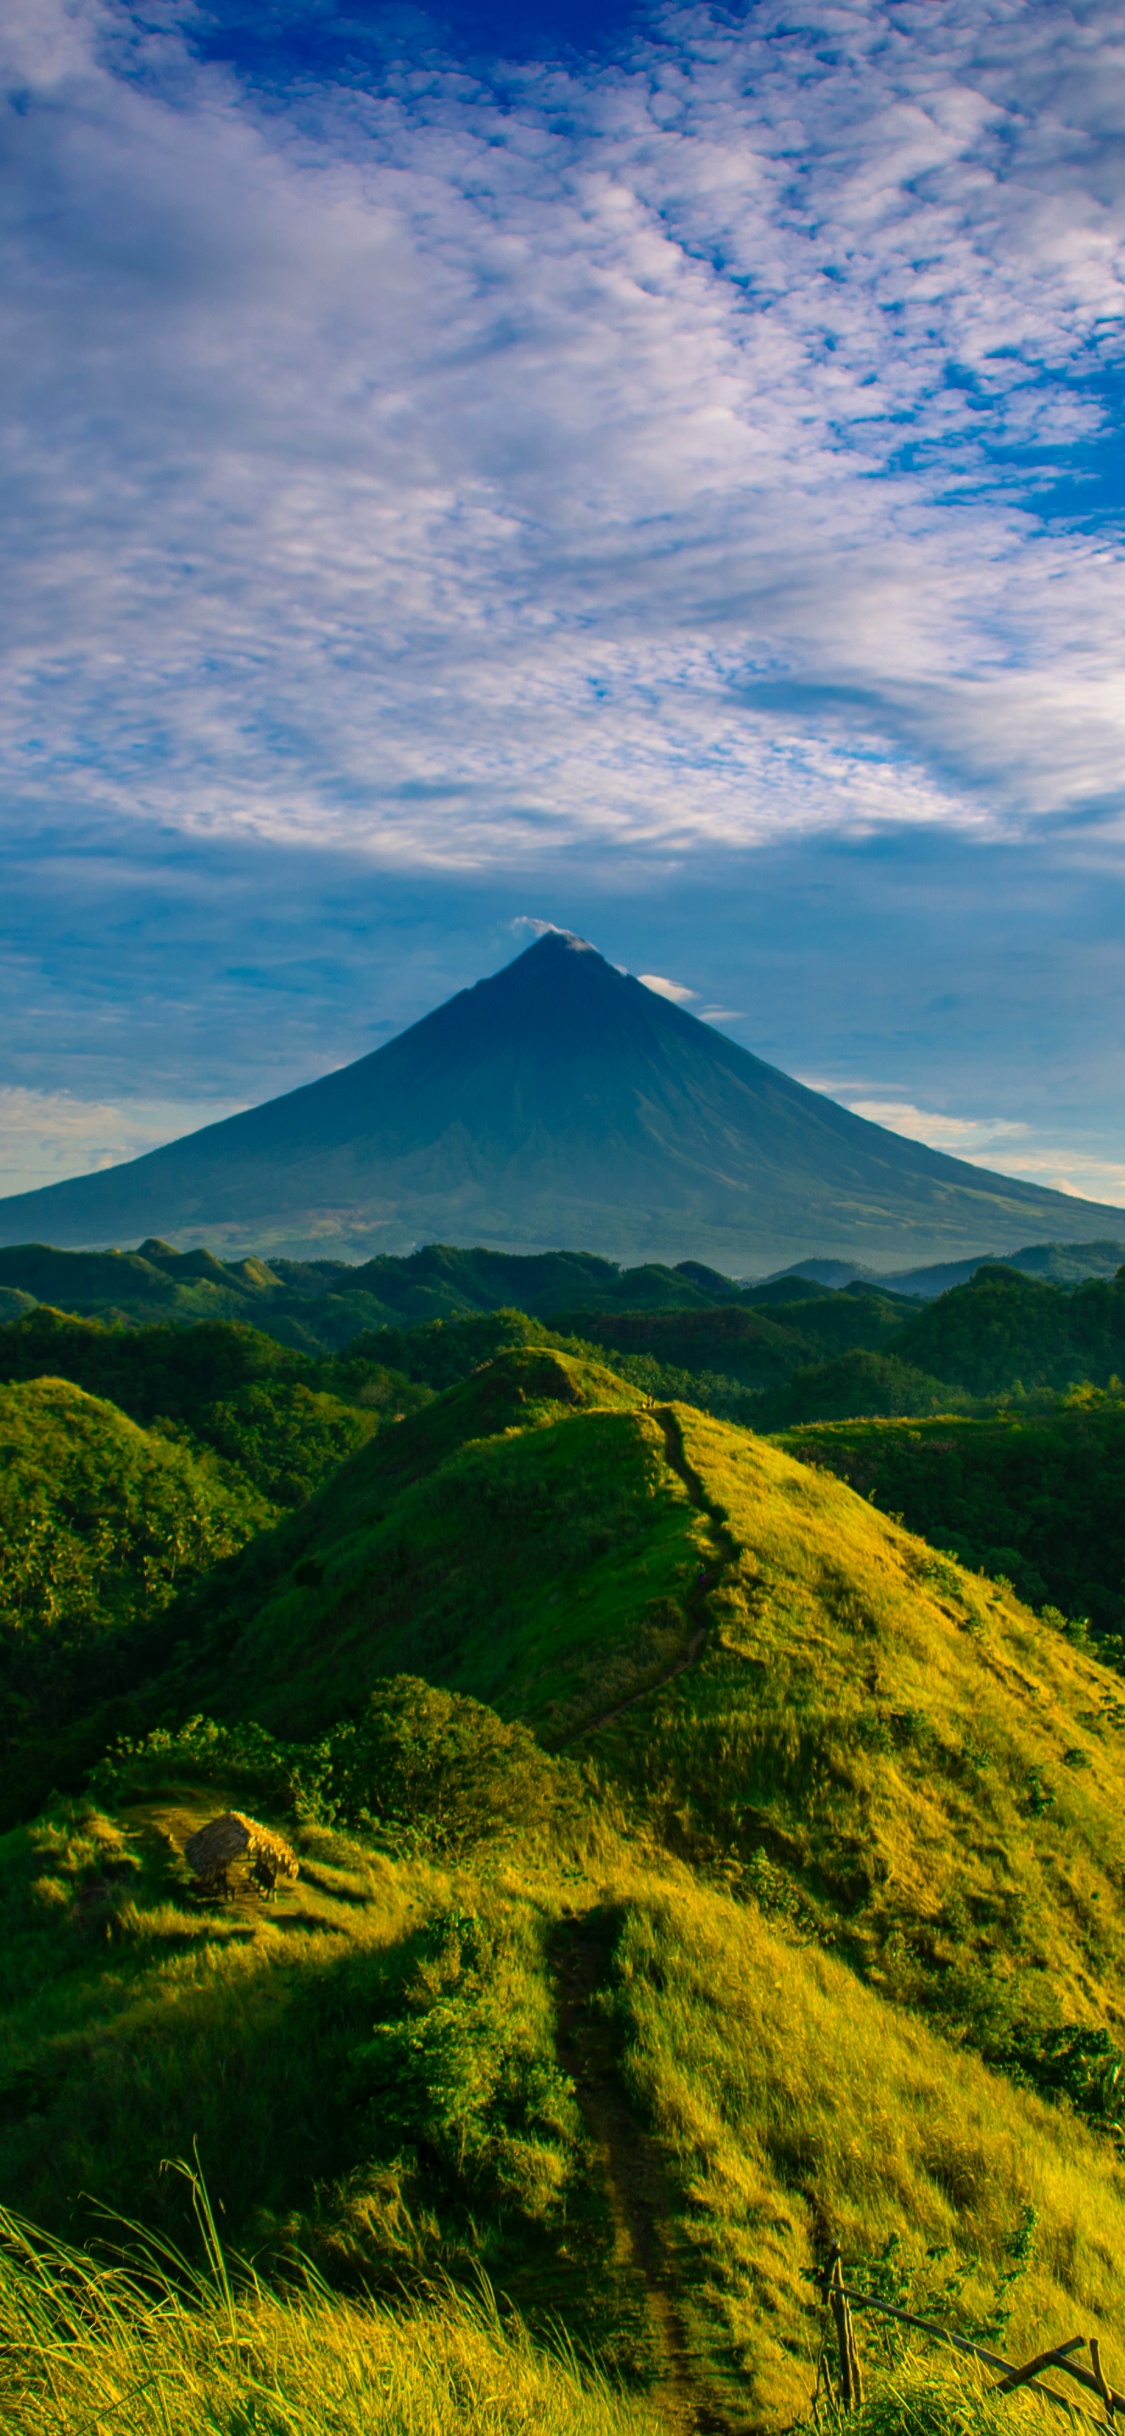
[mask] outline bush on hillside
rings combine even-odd
[[[271,1799],[286,1809],[294,1807],[302,1769],[311,1777],[308,1747],[279,1743],[254,1719],[225,1725],[199,1713],[178,1726],[156,1728],[142,1738],[120,1737],[89,1773],[90,1792],[103,1802],[120,1803],[140,1799],[162,1788],[186,1783],[217,1784]]]
[[[377,1685],[358,1721],[342,1723],[314,1744],[278,1741],[254,1719],[225,1724],[199,1714],[176,1727],[155,1729],[142,1739],[121,1738],[90,1774],[90,1787],[99,1799],[123,1801],[181,1781],[218,1782],[265,1797],[307,1820],[380,1829],[398,1848],[430,1850],[454,1857],[501,1835],[533,1828],[547,1816],[557,1797],[559,1768],[522,1724],[502,1721],[493,1710],[475,1700],[402,1674]]]
[[[431,2200],[462,2211],[466,2203],[543,2225],[558,2218],[580,2149],[581,2121],[575,2097],[555,2058],[552,2013],[545,2007],[540,1955],[526,1952],[527,1923],[454,1907],[437,1914],[419,1934],[396,2016],[374,2023],[370,2037],[352,2054],[353,2091],[366,2107],[380,2156],[409,2180],[421,2161]]]
[[[451,1856],[505,1832],[533,1827],[546,1816],[554,1797],[558,1769],[523,1724],[503,1722],[492,1709],[467,1696],[434,1687],[412,1676],[396,1675],[375,1688],[359,1721],[336,1729],[318,1748],[317,1794],[324,1809],[347,1823],[377,1823],[402,1845],[418,1842]]]

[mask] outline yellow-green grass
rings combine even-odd
[[[197,2148],[231,2239],[265,2259],[308,2254],[342,2287],[419,2291],[419,2279],[487,2271],[542,2331],[561,2317],[581,2346],[643,2388],[660,2367],[643,2291],[616,2251],[607,2174],[557,2060],[558,1948],[592,1912],[610,1924],[592,2009],[606,2020],[631,2119],[615,2174],[648,2144],[663,2173],[667,2212],[658,2233],[700,2387],[737,2427],[784,2427],[808,2405],[821,2326],[811,2274],[835,2238],[854,2262],[897,2235],[919,2271],[918,2295],[956,2326],[989,2306],[1028,2208],[1039,2218],[1031,2269],[1016,2293],[1011,2342],[1026,2351],[1080,2329],[1114,2340],[1125,2303],[1125,2177],[1109,2142],[955,2047],[796,1929],[617,1834],[595,1811],[530,1849],[450,1872],[395,1860],[323,1831],[305,1831],[299,1888],[269,1912],[247,1898],[222,1911],[197,1906],[161,1836],[180,1836],[227,1795],[219,1785],[124,1814],[71,1821],[70,1856],[81,1873],[83,1838],[109,1867],[122,1844],[140,1857],[111,1938],[39,1898],[36,1877],[66,1878],[67,1853],[40,1828],[22,1851],[24,1921],[40,1918],[38,1985],[24,1950],[24,2003],[12,2018],[5,2070],[9,2099],[34,2101],[3,2142],[4,2184],[29,2214],[89,2238],[105,2205],[187,2237],[184,2190],[161,2161]],[[945,2244],[961,2266],[980,2255],[960,2298],[947,2292],[950,2265],[925,2256]]]
[[[233,2272],[215,2245],[208,2273],[187,2276],[157,2256],[132,2272],[50,2244],[13,2219],[0,2216],[0,2415],[10,2436],[78,2436],[109,2427],[123,2436],[227,2436],[267,2428],[272,2436],[657,2436],[656,2424],[643,2407],[577,2368],[572,2359],[535,2348],[517,2323],[503,2323],[494,2307],[449,2294],[426,2305],[395,2309],[342,2300],[314,2283],[285,2295]]]
[[[1125,1944],[1125,1833],[1121,1820],[1118,1680],[997,1586],[965,1573],[830,1476],[797,1464],[774,1445],[680,1407],[685,1447],[738,1550],[709,1599],[713,1631],[700,1663],[606,1729],[593,1744],[603,1770],[631,1778],[672,1843],[697,1859],[739,1867],[763,1852],[808,1902],[821,1930],[905,2001],[937,2004],[955,2025],[1029,2017],[1117,2025]]]
[[[173,2132],[184,2147],[203,2137],[215,2168],[220,2198],[238,2207],[239,2177],[263,2205],[291,2197],[290,2154],[297,2119],[324,2153],[331,2148],[332,2093],[323,2089],[315,2038],[301,2039],[302,2009],[321,1995],[330,2011],[344,1959],[361,1970],[402,1937],[418,1907],[433,1904],[432,1875],[423,1864],[405,1871],[313,1832],[302,1840],[302,1873],[296,1889],[268,1907],[247,1892],[229,1906],[200,1903],[181,1848],[193,1831],[231,1804],[229,1787],[189,1788],[111,1816],[91,1803],[74,1803],[0,1840],[0,1894],[7,2000],[0,2028],[0,2141],[4,2188],[30,2213],[56,2224],[83,2221],[87,2198],[158,2220],[174,2195],[159,2172]]]
[[[1050,2405],[1020,2393],[996,2395],[996,2378],[939,2348],[917,2346],[868,2370],[863,2405],[850,2419],[851,2436],[1009,2436],[1044,2436],[1045,2429],[1060,2425],[1059,2414]]]
[[[627,2079],[671,2162],[679,2281],[701,2353],[720,2373],[728,2396],[742,2395],[752,2425],[787,2425],[810,2397],[823,2317],[809,2278],[836,2240],[853,2266],[897,2235],[916,2274],[913,2303],[956,2329],[995,2300],[1013,2234],[1032,2209],[1037,2219],[1030,2268],[1013,2293],[1010,2341],[1021,2358],[1080,2329],[1120,2346],[1125,2304],[1125,2176],[1109,2143],[948,2043],[864,1985],[836,1958],[783,1934],[753,1907],[683,1884],[636,1895],[624,1905],[614,1961],[615,2002]],[[956,2303],[949,2294],[951,2264],[981,2260]],[[865,2330],[862,2348],[876,2359],[881,2347]]]

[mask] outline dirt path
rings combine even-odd
[[[683,2318],[671,2242],[672,2211],[665,2172],[656,2146],[631,2109],[614,2056],[612,2024],[595,1999],[608,1980],[609,1960],[617,1923],[613,1913],[596,1911],[560,1922],[552,1953],[557,1995],[557,2051],[561,2066],[572,2081],[587,2130],[595,2148],[614,2228],[616,2264],[649,2329],[657,2374],[651,2397],[672,2436],[731,2436],[731,2423],[715,2410],[702,2387]]]
[[[685,1452],[681,1422],[673,1407],[654,1407],[653,1416],[663,1428],[667,1463],[681,1480],[695,1509],[706,1518],[716,1553],[711,1565],[700,1569],[697,1579],[683,1601],[689,1624],[689,1636],[685,1645],[662,1673],[616,1703],[583,1722],[564,1737],[561,1748],[616,1720],[641,1700],[649,1698],[699,1662],[706,1644],[710,1620],[706,1602],[728,1565],[737,1562],[739,1550],[720,1507],[709,1496],[701,1478]]]

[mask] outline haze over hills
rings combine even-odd
[[[406,1251],[427,1238],[516,1249],[587,1248],[618,1258],[703,1259],[742,1273],[816,1256],[895,1266],[1016,1250],[1036,1231],[1054,1237],[1119,1232],[1121,1212],[978,1168],[876,1126],[807,1088],[608,964],[590,945],[568,934],[548,933],[500,972],[464,991],[374,1053],[318,1081],[121,1166],[0,1201],[0,1241],[102,1246],[150,1235],[178,1242],[205,1234],[218,1249],[353,1257]]]

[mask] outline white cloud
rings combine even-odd
[[[407,865],[468,865],[577,842],[683,851],[699,838],[750,844],[785,831],[923,822],[993,830],[1125,801],[1125,699],[1119,677],[1125,578],[1115,543],[1041,525],[989,470],[984,445],[1055,451],[1102,428],[1096,394],[1075,381],[1120,348],[1125,174],[1116,134],[1125,70],[1119,0],[1072,12],[994,0],[923,9],[856,0],[798,18],[769,0],[741,22],[673,5],[617,65],[512,71],[503,109],[470,77],[404,71],[380,90],[302,87],[262,109],[225,68],[193,64],[169,20],[113,72],[123,15],[96,0],[16,0],[7,17],[11,78],[30,98],[7,128],[5,504],[0,743],[10,797],[138,812],[188,828],[340,839]]]
[[[697,999],[699,993],[679,983],[658,975],[642,973],[637,977],[645,987],[673,1003],[683,1005]]]
[[[969,1159],[980,1158],[987,1151],[1008,1144],[1026,1141],[1029,1129],[1025,1123],[997,1118],[972,1119],[920,1108],[907,1102],[859,1097],[839,1092],[833,1096],[843,1099],[852,1112],[876,1124],[949,1153]]]
[[[0,1195],[13,1194],[117,1164],[236,1111],[232,1103],[145,1100],[122,1104],[88,1102],[62,1091],[42,1092],[16,1086],[0,1087]]]
[[[968,1118],[918,1107],[905,1101],[856,1095],[848,1089],[803,1077],[811,1088],[827,1091],[860,1117],[979,1166],[1082,1198],[1125,1204],[1125,1161],[1077,1144],[1062,1146],[1043,1141],[1029,1123],[996,1117]]]

